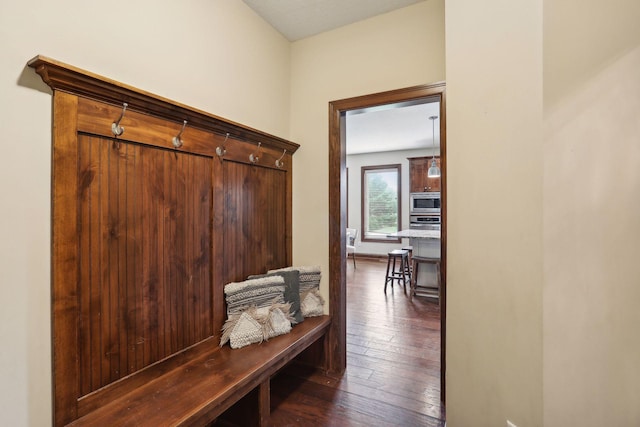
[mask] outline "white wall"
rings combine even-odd
[[[451,427],[485,427],[505,426],[507,418],[520,427],[542,426],[542,176],[543,172],[542,131],[542,0],[511,1],[507,0],[447,0],[446,6],[448,251],[447,366],[447,425]]]
[[[180,102],[283,137],[288,137],[289,123],[290,44],[239,0],[133,1],[114,0],[99,2],[64,0],[54,1],[0,1],[0,130],[4,141],[0,164],[0,187],[2,214],[0,225],[0,376],[0,410],[3,426],[42,426],[51,424],[50,242],[51,134],[51,93],[35,73],[24,65],[35,55],[42,54]]]
[[[329,269],[328,214],[328,105],[331,101],[389,90],[436,82],[444,80],[444,0],[430,0],[296,42],[292,44],[291,139],[303,145],[294,157],[293,182],[293,264],[320,264],[327,278]],[[328,285],[324,280],[320,289],[328,301]]]
[[[401,229],[409,229],[409,186],[410,182],[408,157],[431,156],[434,150],[430,148],[420,150],[406,150],[349,155],[346,159],[346,163],[348,170],[348,182],[349,186],[348,193],[348,226],[359,230],[358,238],[356,244],[358,253],[369,254],[385,255],[390,251],[408,245],[408,239],[404,239],[401,243],[362,242],[361,205],[361,167],[366,166],[393,164],[401,164]]]
[[[544,425],[550,427],[573,425],[584,426],[636,426],[640,424],[640,272],[640,127],[640,3],[636,0],[614,0],[609,2],[566,0],[544,0],[544,95],[545,117],[544,166],[544,324]]]

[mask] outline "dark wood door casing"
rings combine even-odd
[[[344,119],[346,112],[350,110],[424,98],[432,98],[440,102],[440,141],[442,222],[441,239],[441,273],[442,277],[441,310],[441,399],[445,401],[446,341],[446,264],[447,221],[446,160],[446,91],[444,81],[436,84],[417,86],[335,101],[329,103],[329,295],[332,324],[328,335],[327,360],[329,370],[337,374],[343,373],[346,368],[346,279],[345,245],[346,241],[346,152]]]

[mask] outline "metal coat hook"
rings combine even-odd
[[[117,120],[116,122],[112,123],[111,129],[113,134],[117,137],[122,135],[126,129],[122,126],[120,126],[120,123],[124,116],[128,105],[127,103],[123,103],[123,108],[120,116]]]
[[[249,160],[254,164],[258,162],[260,158],[260,154],[261,142],[258,142],[258,154],[251,153],[249,157]]]
[[[282,154],[279,158],[275,160],[275,166],[278,168],[282,168],[284,165],[284,161],[282,160],[284,157],[286,153],[286,149],[285,148]]]
[[[183,144],[181,137],[185,129],[188,120],[184,120],[182,128],[180,132],[179,132],[177,136],[173,137],[172,142],[174,147],[176,148],[180,148]]]
[[[224,156],[226,153],[226,151],[225,144],[228,139],[229,135],[229,133],[226,133],[226,136],[224,141],[220,147],[219,145],[216,149],[216,154],[220,157]]]

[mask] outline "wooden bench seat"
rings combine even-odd
[[[303,351],[326,334],[330,323],[329,316],[308,318],[293,328],[291,333],[273,338],[266,342],[234,350],[227,346],[220,348],[217,341],[209,339],[202,342],[189,352],[180,365],[160,374],[152,380],[145,383],[74,421],[70,426],[201,426],[213,421],[234,404],[247,395],[254,394],[245,415],[253,415],[252,425],[267,425],[270,411],[269,380],[275,373]],[[167,369],[159,364],[157,370]],[[147,368],[153,371],[155,366]]]

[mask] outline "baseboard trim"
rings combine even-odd
[[[357,253],[356,256],[356,260],[364,259],[374,261],[385,261],[385,263],[387,259],[387,255],[375,254],[371,254]]]

